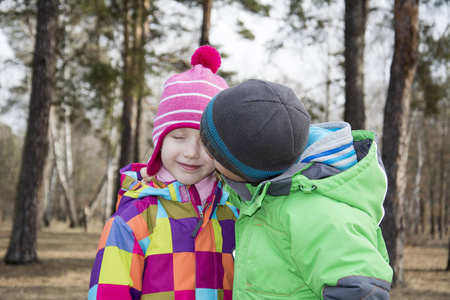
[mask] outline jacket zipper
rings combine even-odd
[[[199,217],[200,217],[192,233],[191,232],[191,237],[195,238],[199,230],[203,224],[204,220],[203,212],[201,211],[199,211]]]
[[[198,214],[199,218],[199,219],[194,229],[191,234],[191,237],[195,238],[197,235],[200,229],[203,224],[204,220],[203,211],[199,210],[197,204],[198,203],[193,203],[196,202],[201,199],[195,199],[195,201],[192,201],[192,198],[191,201],[191,202],[194,207],[194,208]],[[202,209],[206,209],[207,206],[206,206]],[[188,195],[189,195],[189,191],[187,190]]]
[[[191,237],[195,238],[197,236],[198,232],[203,224],[204,222],[204,218],[203,211],[206,211],[207,210],[209,206],[214,204],[214,202],[208,204],[208,202],[205,206],[202,211],[198,210],[198,207],[191,201],[192,205],[193,203],[194,208],[197,212],[199,216],[199,219],[194,229],[191,234]],[[216,186],[213,193],[216,194],[217,188]],[[211,209],[215,209],[214,207]],[[213,213],[213,211],[210,212]]]

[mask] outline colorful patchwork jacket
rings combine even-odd
[[[141,183],[139,171],[146,164],[131,164],[121,170],[122,189],[119,193],[116,213],[108,220],[102,232],[94,265],[92,271],[88,299],[231,299],[234,267],[231,253],[235,246],[234,228],[238,215],[236,208],[227,202],[228,194],[222,191],[221,183],[217,182],[203,209],[195,186],[186,186],[176,181],[167,185],[155,180],[147,184]]]

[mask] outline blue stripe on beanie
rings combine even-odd
[[[209,141],[214,145],[214,147],[224,159],[225,159],[238,170],[249,178],[256,181],[277,175],[283,172],[288,169],[276,171],[268,171],[255,169],[248,166],[239,161],[229,150],[226,145],[221,138],[214,124],[213,115],[213,110],[214,102],[217,98],[217,94],[210,102],[206,108],[204,113],[206,117],[205,132]]]

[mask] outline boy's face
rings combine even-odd
[[[235,181],[240,182],[245,182],[246,180],[239,176],[233,173],[227,169],[217,161],[214,158],[214,165],[217,170],[222,174],[228,178]]]
[[[168,133],[164,138],[161,148],[161,159],[164,166],[175,178],[179,182],[186,185],[194,185],[213,172],[215,168],[214,161],[209,155],[201,143],[199,130],[190,128],[178,128]]]

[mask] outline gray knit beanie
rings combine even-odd
[[[310,121],[310,116],[302,103],[291,89],[279,84],[258,80],[249,80],[240,84],[222,91],[211,100],[203,113],[200,126],[201,139],[206,148],[216,161],[233,173],[253,183],[258,183],[282,173],[297,161],[307,144]]]

